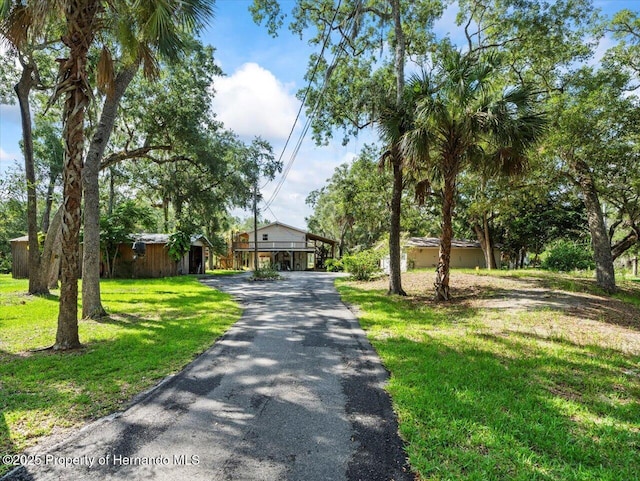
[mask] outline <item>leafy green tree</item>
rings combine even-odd
[[[407,89],[408,105],[416,105],[412,126],[403,137],[401,145],[410,169],[424,174],[431,188],[438,186],[442,196],[442,229],[435,287],[437,300],[449,300],[449,272],[454,210],[458,177],[460,172],[480,161],[485,162],[489,159],[504,173],[515,174],[522,172],[526,164],[526,152],[541,136],[544,126],[544,117],[537,109],[534,92],[524,87],[503,88],[500,82],[498,58],[491,56],[479,58],[472,54],[464,54],[446,47],[435,61],[435,69],[428,75],[413,78]]]
[[[107,268],[106,271],[107,276],[113,278],[115,275],[115,267],[120,244],[132,242],[132,236],[136,231],[153,229],[154,220],[149,207],[139,205],[137,201],[129,200],[117,205],[111,214],[104,216],[100,221],[101,233],[101,251],[104,258],[104,264]]]
[[[197,33],[212,13],[212,2],[204,0],[179,1],[171,0],[167,2],[151,2],[147,4],[134,4],[130,7],[125,3],[118,8],[107,12],[112,38],[103,44],[96,65],[96,78],[104,98],[99,121],[89,145],[84,167],[83,186],[85,198],[84,207],[83,294],[83,317],[97,318],[106,314],[100,299],[99,258],[97,251],[99,244],[98,220],[100,216],[99,189],[98,174],[104,166],[103,157],[113,130],[118,109],[123,96],[140,68],[147,79],[155,80],[159,74],[159,64],[161,60],[176,62],[182,54],[190,54],[200,46],[191,36]],[[134,152],[120,153],[126,158],[134,158],[138,153]],[[211,53],[209,59],[203,58],[203,65],[210,66],[213,61]],[[206,49],[200,49],[199,53],[210,54]],[[116,59],[115,52],[121,54]]]
[[[550,103],[554,120],[553,128],[545,143],[545,150],[554,163],[563,167],[578,191],[585,206],[596,267],[596,278],[599,286],[607,292],[613,292],[616,288],[613,262],[614,258],[611,244],[614,232],[607,229],[603,212],[603,199],[611,199],[609,204],[620,207],[611,228],[626,227],[631,229],[630,237],[622,242],[628,246],[627,241],[637,239],[638,186],[637,151],[638,130],[637,126],[638,100],[626,92],[629,78],[622,70],[582,68],[568,77],[565,92],[555,96]],[[625,251],[620,244],[619,252]]]
[[[0,218],[3,220],[0,223],[0,272],[5,273],[11,272],[12,263],[10,239],[23,235],[27,228],[27,204],[24,192],[23,183],[24,176],[22,172],[17,172],[9,170],[5,174],[0,180]]]
[[[637,78],[640,74],[640,17],[638,12],[627,9],[623,9],[615,14],[608,26],[608,28],[619,42],[613,47],[609,53],[614,63],[619,67],[632,70]]]
[[[463,28],[467,43],[466,47],[469,52],[477,52],[497,49],[506,57],[505,64],[509,67],[505,74],[510,72],[510,81],[534,83],[545,91],[555,90],[560,87],[558,81],[562,71],[573,64],[589,59],[594,48],[598,43],[601,26],[601,20],[592,0],[556,0],[552,2],[542,2],[538,0],[458,0],[459,10],[456,23]]]
[[[389,171],[380,169],[378,161],[379,154],[377,149],[371,146],[366,146],[358,157],[350,164],[343,164],[337,168],[325,187],[310,193],[306,201],[315,210],[307,220],[309,230],[320,235],[338,240],[339,256],[351,251],[372,248],[389,229],[388,208],[391,196]]]
[[[44,193],[45,204],[42,215],[41,230],[44,234],[48,232],[51,219],[51,215],[54,202],[54,196],[56,189],[60,182],[63,168],[64,147],[61,141],[61,129],[59,123],[54,121],[48,116],[44,118],[38,114],[35,120],[35,124],[33,132],[33,142],[34,158],[36,169],[36,173],[38,180],[38,185],[46,185],[46,190]]]
[[[29,5],[13,4],[7,0],[3,0],[0,4],[0,39],[6,40],[10,48],[9,52],[3,56],[2,74],[3,86],[0,97],[13,103],[14,99],[6,90],[6,85],[12,84],[19,105],[22,125],[22,138],[21,143],[24,159],[27,200],[27,230],[29,238],[29,293],[34,294],[49,294],[46,276],[38,240],[37,203],[38,205],[36,170],[32,129],[32,113],[31,100],[34,90],[44,89],[47,81],[41,73],[47,70],[46,64],[52,65],[50,46],[54,43],[51,39],[59,35],[59,22],[53,21],[45,25],[32,18],[33,13]],[[35,23],[34,28],[29,28],[29,22]],[[20,69],[15,69],[16,60],[20,65]]]
[[[418,59],[428,51],[433,39],[432,24],[443,12],[443,2],[436,0],[411,1],[405,0],[344,0],[335,5],[334,1],[298,0],[293,11],[292,31],[300,35],[311,33],[310,43],[319,47],[321,53],[312,55],[306,77],[313,87],[299,93],[310,116],[316,141],[322,143],[332,136],[335,131],[342,131],[347,139],[361,130],[379,122],[379,106],[383,101],[401,108],[405,79],[405,67],[409,58]],[[397,145],[390,144],[387,158],[392,174],[392,189],[389,207],[390,294],[405,294],[401,284],[400,261],[400,239],[402,196],[404,187],[403,162]],[[255,0],[252,10],[257,21],[266,21],[269,30],[274,34],[284,21],[279,2],[271,0]]]
[[[54,349],[68,349],[80,346],[77,321],[78,277],[80,272],[79,255],[79,238],[81,219],[82,181],[85,137],[85,115],[92,96],[89,71],[89,51],[96,39],[109,37],[108,33],[119,33],[120,47],[130,53],[129,47],[139,47],[136,33],[144,31],[149,43],[161,51],[174,54],[180,50],[181,42],[175,26],[195,27],[212,12],[210,3],[197,0],[190,2],[157,2],[130,5],[125,3],[105,3],[98,0],[66,0],[62,2],[47,1],[43,2],[29,1],[25,3],[12,0],[0,0],[0,19],[8,26],[3,29],[3,36],[9,31],[12,42],[18,49],[27,43],[27,38],[19,32],[40,31],[44,26],[56,24],[58,18],[63,17],[62,42],[67,50],[67,58],[61,58],[54,99],[63,98],[63,135],[65,147],[63,178],[63,229],[60,306],[56,339]],[[98,84],[108,91],[114,76],[108,49],[103,48],[97,76]],[[151,50],[147,49],[145,57],[151,59]]]

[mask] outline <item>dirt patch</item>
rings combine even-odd
[[[442,309],[451,309],[451,315],[455,316],[455,310],[464,307],[478,310],[486,328],[493,334],[516,332],[547,339],[560,339],[581,345],[592,345],[619,350],[629,353],[640,354],[640,308],[617,299],[588,292],[595,290],[592,282],[585,280],[576,281],[577,289],[587,292],[573,292],[551,288],[548,280],[535,278],[500,277],[452,272],[450,281],[452,300],[446,303],[433,301],[433,287],[435,273],[426,271],[403,273],[402,284],[412,304],[428,305]],[[368,283],[355,283],[359,288],[387,290],[388,286],[387,277]]]

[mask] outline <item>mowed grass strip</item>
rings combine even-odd
[[[55,339],[58,305],[57,290],[49,297],[26,296],[27,280],[15,280],[3,275],[0,279],[0,454],[17,453],[36,442],[39,438],[69,427],[75,426],[120,409],[137,394],[152,386],[165,376],[178,371],[205,350],[239,318],[241,310],[228,295],[204,286],[192,277],[134,280],[105,280],[101,282],[103,304],[111,316],[100,321],[80,320],[79,329],[83,349],[66,353],[36,350],[52,345]],[[9,468],[0,466],[0,475]]]
[[[360,322],[391,375],[388,387],[399,418],[401,434],[407,443],[407,452],[413,468],[420,480],[639,480],[640,474],[640,352],[601,347],[597,342],[587,345],[572,342],[567,336],[555,337],[552,323],[567,323],[569,318],[550,309],[537,309],[513,312],[471,308],[456,303],[439,305],[414,299],[385,296],[385,290],[373,289],[364,284],[338,280],[338,288],[346,303],[358,306]],[[572,319],[578,329],[583,320]],[[640,322],[629,330],[640,330]]]

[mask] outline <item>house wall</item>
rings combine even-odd
[[[15,241],[11,242],[12,262],[12,278],[28,278],[28,248],[27,250],[28,242],[26,241]]]
[[[476,268],[474,267],[486,268],[484,254],[481,248],[451,248],[451,254],[450,267],[455,268]],[[438,259],[439,249],[435,247],[429,248],[413,248],[407,249],[408,259],[409,264],[416,268],[425,268],[436,267],[438,263]],[[500,268],[500,251],[495,248],[494,253],[496,259],[497,267]]]
[[[258,229],[258,242],[263,242],[263,234],[268,234],[268,241],[285,242],[305,242],[306,236],[304,232],[293,230],[281,225],[273,225]],[[253,240],[253,232],[251,232],[248,239],[251,243]]]

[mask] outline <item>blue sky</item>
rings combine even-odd
[[[217,93],[213,108],[219,118],[246,141],[260,135],[272,143],[277,158],[282,154],[284,143],[293,124],[299,104],[294,94],[306,85],[304,81],[309,55],[312,51],[307,42],[292,34],[284,27],[276,39],[269,36],[264,26],[255,25],[247,8],[253,0],[217,0],[215,17],[202,36],[204,42],[216,48],[215,58],[226,75],[213,83]],[[322,187],[338,165],[351,160],[370,136],[366,134],[344,146],[339,141],[325,147],[316,147],[310,137],[304,141],[291,170],[278,195],[264,215],[269,218],[302,228],[306,227],[305,219],[311,212],[304,200],[312,190]],[[22,159],[18,144],[20,136],[20,120],[17,106],[0,105],[0,174],[16,160]],[[625,8],[640,9],[640,0],[601,0],[593,2],[607,14]],[[436,26],[436,32],[440,37],[455,28],[454,21],[457,8],[450,8]],[[305,117],[299,121],[289,146],[281,158],[285,164],[290,160],[294,146],[299,138]],[[264,198],[269,199],[277,183],[278,178],[262,190]],[[280,0],[284,10],[289,11],[294,5],[293,0]],[[235,215],[245,215],[236,211]]]

